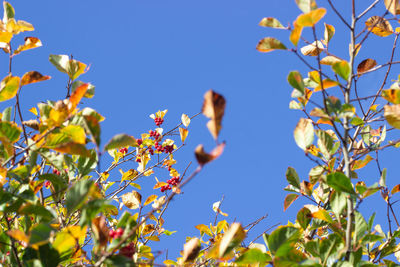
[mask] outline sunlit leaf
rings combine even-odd
[[[388,101],[394,104],[400,104],[400,89],[387,89],[382,91],[382,97]]]
[[[13,7],[9,2],[5,1],[3,1],[3,8],[4,10],[3,21],[6,22],[10,19],[14,18],[15,16],[15,11]]]
[[[384,3],[387,10],[394,15],[396,15],[400,14],[400,5],[399,0],[384,0]]]
[[[141,201],[141,194],[136,191],[132,191],[121,196],[123,204],[128,208],[131,209],[137,209],[140,207]]]
[[[245,239],[246,235],[246,234],[243,228],[240,223],[232,223],[230,227],[226,233],[224,235],[219,245],[219,257],[221,258],[226,255],[233,249],[237,246]]]
[[[296,46],[298,45],[298,42],[300,38],[302,33],[303,27],[296,24],[298,23],[294,22],[293,25],[293,29],[290,34],[290,36],[289,38],[293,45]]]
[[[264,265],[268,260],[269,259],[267,255],[259,249],[257,248],[251,248],[238,257],[236,261],[235,262],[236,264],[243,265],[251,264]]]
[[[22,130],[16,123],[7,121],[1,121],[0,124],[0,137],[5,138],[10,142],[13,143],[17,142],[19,140]]]
[[[188,135],[188,130],[184,128],[180,127],[179,130],[180,136],[182,143],[184,143]]]
[[[188,241],[188,242],[184,244],[183,254],[182,259],[183,263],[191,262],[195,260],[200,251],[201,247],[201,244],[199,239],[197,238],[193,238]]]
[[[294,131],[294,136],[296,143],[301,149],[305,150],[313,143],[314,137],[314,129],[311,120],[307,119],[301,118],[298,123]]]
[[[322,86],[324,89],[324,90],[338,85],[340,84],[336,81],[332,80],[328,78],[329,79],[325,79],[322,81],[322,85],[318,85],[315,89],[314,92],[317,92],[322,90]]]
[[[14,229],[7,231],[7,235],[8,235],[14,239],[18,241],[21,241],[28,245],[29,241],[29,237],[22,231],[17,229]]]
[[[25,43],[17,48],[14,52],[14,55],[16,55],[23,51],[24,51],[35,48],[43,46],[42,45],[42,43],[38,38],[34,37],[26,37],[25,39]]]
[[[341,77],[347,81],[349,77],[350,73],[350,67],[348,62],[343,60],[343,61],[335,63],[332,66],[333,71]]]
[[[286,244],[292,244],[290,243],[296,242],[299,236],[299,229],[296,228],[291,226],[280,226],[269,235],[268,240],[268,246],[269,250],[273,253],[276,253],[280,247],[284,246]]]
[[[71,111],[75,109],[76,107],[80,102],[82,98],[86,93],[87,90],[89,86],[89,84],[85,83],[76,88],[72,93],[69,99],[71,104],[71,108],[70,106],[69,108]]]
[[[317,5],[315,1],[316,0],[296,0],[296,3],[301,11],[304,13],[308,13],[313,10],[317,9]]]
[[[188,127],[191,121],[189,117],[185,114],[182,114],[181,119],[182,124],[186,127]]]
[[[88,86],[86,91],[83,97],[88,98],[92,98],[94,96],[95,90],[95,86],[90,83],[86,83],[77,80],[77,81],[74,82],[71,87],[71,93],[73,93],[84,84],[87,84]]]
[[[289,194],[285,197],[284,202],[284,211],[286,211],[290,206],[299,196],[298,194]]]
[[[314,218],[319,219],[325,221],[329,223],[333,223],[333,219],[332,218],[327,211],[323,209],[320,209],[316,212],[314,212],[310,215]]]
[[[151,203],[156,199],[157,199],[158,196],[156,195],[150,195],[146,200],[143,205],[144,206],[145,206]]]
[[[199,230],[201,232],[201,236],[204,233],[208,235],[209,236],[213,236],[213,234],[209,227],[203,224],[200,224],[194,227]]]
[[[364,159],[360,160],[356,160],[352,165],[352,170],[355,170],[360,169],[364,167],[372,160],[374,159],[369,155],[367,155]]]
[[[320,63],[324,65],[332,65],[334,64],[342,61],[341,59],[335,56],[330,56],[332,55],[328,56],[327,56],[321,59]]]
[[[36,71],[31,71],[24,74],[21,80],[21,86],[22,86],[38,82],[48,80],[52,77],[48,76],[44,76],[40,73]]]
[[[258,51],[263,52],[269,52],[275,50],[285,50],[287,49],[285,45],[283,43],[276,39],[272,37],[267,37],[261,40],[260,40],[256,48]]]
[[[53,148],[52,149],[58,152],[64,153],[72,155],[78,155],[86,157],[89,157],[90,155],[90,151],[86,149],[85,145],[79,143],[73,142],[67,142],[69,143],[64,143],[61,145],[57,146]]]
[[[393,33],[393,29],[390,23],[384,18],[377,16],[373,16],[369,18],[365,23],[369,31],[370,31],[376,35],[381,37],[385,37],[390,35]]]
[[[81,144],[85,144],[86,142],[86,135],[84,130],[81,126],[75,125],[69,125],[61,129],[61,132],[65,134],[71,138],[71,140],[77,143]]]
[[[301,49],[301,53],[306,56],[316,56],[320,54],[324,49],[322,42],[318,41],[316,41],[311,44],[303,47]]]
[[[214,212],[222,215],[223,216],[227,217],[229,215],[226,213],[222,212],[221,208],[220,210],[221,202],[222,201],[218,201],[218,202],[213,203],[213,206],[212,207]]]
[[[334,35],[335,34],[335,30],[334,26],[330,25],[325,23],[324,26],[325,26],[324,35],[324,40],[326,46]]]
[[[398,129],[400,129],[400,104],[395,104],[397,105],[385,105],[384,108],[384,114],[385,118],[390,125]]]
[[[8,100],[12,98],[17,94],[20,84],[20,78],[16,76],[7,76],[1,81],[0,86],[0,102]]]
[[[87,227],[74,226],[72,225],[73,226],[68,226],[62,229],[60,232],[56,233],[55,239],[52,245],[60,254],[64,253],[77,246],[79,247],[83,242],[85,240],[87,229]]]
[[[326,13],[326,9],[322,8],[318,8],[307,13],[299,15],[296,20],[297,25],[304,27],[313,27],[318,21],[324,17]]]
[[[49,57],[49,61],[60,71],[65,73],[68,74],[71,80],[75,80],[77,78],[86,71],[86,69],[87,65],[83,63],[73,59],[70,59],[68,55],[50,55]]]
[[[21,20],[17,21],[13,18],[12,18],[8,20],[6,24],[6,31],[11,33],[15,35],[26,31],[33,31],[34,29],[34,27],[30,23]]]
[[[6,32],[0,32],[0,42],[5,43],[9,43],[11,40],[13,36],[12,33]]]
[[[392,188],[391,193],[392,195],[398,192],[400,192],[400,184],[398,184]]]
[[[223,152],[225,145],[225,143],[222,143],[218,145],[209,153],[205,152],[204,150],[204,146],[202,145],[198,145],[195,150],[195,155],[197,160],[200,165],[204,165],[214,160],[220,156]]]
[[[287,29],[275,18],[271,17],[267,17],[265,18],[264,18],[260,21],[259,26],[274,28],[279,29]]]

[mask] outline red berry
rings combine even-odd
[[[150,154],[153,155],[154,155],[154,150],[150,148],[149,151]]]
[[[51,184],[50,181],[45,181],[45,184],[44,184],[46,188],[49,188]]]
[[[154,119],[156,125],[159,126],[165,121],[161,118],[157,117]]]
[[[121,228],[119,228],[114,232],[116,232],[116,236],[117,238],[122,236],[124,232],[125,231]]]
[[[141,159],[140,158],[136,158],[136,162],[140,163],[141,161]]]
[[[137,139],[136,141],[138,145],[141,145],[143,142],[143,140],[141,139]]]
[[[53,174],[60,175],[60,173],[57,169],[53,169]]]
[[[111,229],[109,232],[109,236],[112,238],[114,238],[116,234],[116,232],[115,231]]]
[[[126,246],[121,248],[119,254],[120,254],[127,257],[131,258],[135,253],[136,251],[134,243],[131,243]]]

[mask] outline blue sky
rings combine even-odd
[[[305,74],[306,70],[300,61],[288,52],[259,53],[255,48],[258,41],[265,36],[275,36],[290,46],[287,32],[258,27],[258,22],[264,17],[275,16],[285,25],[294,20],[300,13],[293,0],[211,1],[186,1],[182,0],[162,1],[107,1],[79,0],[59,1],[44,0],[40,1],[11,1],[16,11],[16,18],[25,20],[35,25],[36,31],[25,36],[34,36],[42,39],[43,47],[23,53],[14,60],[14,75],[20,75],[32,69],[53,77],[51,80],[24,88],[21,99],[23,105],[29,108],[42,100],[57,100],[65,97],[66,76],[55,69],[48,61],[48,54],[71,54],[78,60],[91,65],[89,72],[81,77],[82,81],[91,82],[96,86],[96,96],[83,102],[107,118],[102,124],[103,145],[115,134],[123,132],[136,136],[155,126],[148,116],[160,109],[169,109],[165,122],[166,130],[179,122],[182,113],[193,115],[200,111],[204,93],[211,88],[225,96],[227,105],[220,139],[227,142],[224,154],[216,161],[207,166],[184,190],[184,194],[175,199],[166,214],[166,229],[178,231],[174,236],[162,239],[157,249],[168,248],[169,256],[176,257],[185,241],[185,237],[198,235],[195,225],[213,223],[215,214],[210,207],[225,194],[222,210],[229,214],[228,221],[236,220],[246,224],[268,213],[269,217],[250,233],[250,240],[272,225],[294,220],[297,210],[307,202],[301,200],[283,213],[285,174],[288,165],[296,168],[303,180],[314,165],[294,143],[293,130],[302,113],[288,109],[291,90],[285,79],[290,70],[298,69]],[[200,116],[191,122],[188,144],[176,157],[181,168],[194,159],[193,149],[200,143],[210,150],[215,143],[205,126],[207,119]],[[392,38],[372,37],[357,58],[359,62],[368,56],[382,63],[387,60]],[[332,38],[332,51],[347,59],[347,44],[342,25],[329,8],[326,22],[335,25],[337,34]],[[393,185],[399,168],[393,158],[395,153],[389,152],[381,159],[389,168],[388,183]],[[378,86],[381,73],[367,75],[362,85],[366,92],[372,92]],[[376,166],[362,173],[370,185],[378,180]],[[372,207],[379,209],[382,201],[378,196],[373,203],[361,207],[369,216]],[[154,184],[154,178],[142,181],[144,197],[151,193],[150,187]],[[6,57],[2,56],[0,71],[5,77],[8,67]],[[382,3],[368,15],[382,14]],[[342,0],[338,10],[349,11]],[[9,101],[0,104],[2,109],[15,103]],[[397,79],[396,66],[390,79]],[[324,31],[319,27],[318,33],[321,37]],[[23,35],[15,40],[22,43]],[[29,112],[23,116],[30,119]],[[115,178],[121,177],[115,172]]]

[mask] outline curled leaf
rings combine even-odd
[[[204,149],[203,145],[198,145],[195,150],[195,155],[197,160],[200,165],[204,165],[214,160],[220,156],[223,152],[225,145],[225,143],[221,143],[210,152],[212,153],[206,153],[204,150]]]
[[[191,121],[191,119],[187,116],[189,115],[183,114],[182,113],[181,120],[182,124],[186,127],[188,127]]]
[[[213,202],[213,207],[212,207],[214,212],[215,212],[222,215],[223,216],[227,217],[229,215],[226,213],[222,212],[221,208],[220,210],[221,201],[219,201],[214,203]]]
[[[43,46],[42,45],[42,43],[38,38],[34,37],[26,37],[25,39],[25,43],[17,48],[14,52],[14,55],[16,55],[23,51],[39,47]]]
[[[377,16],[373,16],[369,18],[365,23],[369,31],[370,31],[376,35],[381,37],[385,37],[390,35],[393,33],[393,29],[390,23],[385,19],[381,17]]]
[[[301,53],[306,56],[316,56],[320,54],[323,51],[324,47],[321,41],[316,41],[311,44],[303,47],[301,49]]]
[[[215,139],[217,139],[220,131],[222,127],[221,122],[222,124],[222,119],[224,115],[226,103],[225,98],[221,95],[211,90],[209,90],[204,96],[204,100],[202,108],[202,113],[211,120],[207,124],[208,129]]]
[[[180,136],[182,143],[184,143],[186,138],[187,138],[188,132],[190,132],[186,129],[181,127],[179,127]]]
[[[128,208],[131,209],[136,209],[140,207],[141,201],[141,195],[136,191],[132,191],[121,196],[123,204]]]

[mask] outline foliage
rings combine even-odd
[[[351,22],[347,21],[330,0],[326,8],[318,6],[315,0],[295,0],[302,13],[287,28],[276,18],[267,17],[261,20],[260,26],[288,32],[290,45],[273,37],[264,37],[256,47],[261,52],[281,51],[292,53],[308,68],[308,74],[295,70],[289,72],[287,79],[293,90],[289,108],[301,111],[305,117],[300,119],[294,130],[294,141],[315,166],[309,171],[308,179],[303,180],[292,166],[286,172],[288,194],[282,203],[285,210],[302,197],[309,203],[300,208],[294,221],[278,227],[268,234],[268,229],[251,242],[245,241],[249,231],[266,216],[246,225],[217,218],[229,216],[221,210],[223,200],[214,203],[213,208],[216,214],[214,222],[195,226],[199,233],[198,237],[188,237],[180,258],[163,261],[164,265],[213,266],[378,266],[383,265],[396,266],[395,260],[400,261],[400,226],[393,208],[393,196],[400,191],[400,185],[389,188],[386,182],[386,169],[381,167],[379,156],[386,148],[400,146],[400,140],[388,140],[400,127],[400,81],[398,76],[388,89],[385,84],[392,78],[392,66],[399,63],[395,58],[400,26],[394,29],[391,23],[397,23],[400,6],[397,0],[376,0],[360,13],[356,13],[355,0],[351,0]],[[42,42],[36,37],[25,37],[25,43],[13,50],[11,45],[14,35],[35,29],[30,23],[15,19],[15,11],[10,3],[3,2],[4,15],[0,25],[0,46],[9,57],[9,72],[0,83],[0,101],[15,100],[15,106],[6,108],[1,114],[0,129],[0,226],[0,264],[11,266],[119,266],[154,265],[157,261],[151,246],[162,237],[173,235],[175,231],[165,230],[163,216],[171,200],[182,192],[182,188],[202,170],[205,165],[219,157],[223,152],[225,145],[219,138],[226,103],[223,96],[211,90],[206,92],[201,112],[208,118],[207,127],[216,142],[216,147],[207,153],[201,144],[194,150],[198,165],[194,169],[189,162],[184,170],[176,169],[176,153],[186,145],[190,122],[200,113],[190,117],[183,113],[177,126],[167,130],[162,127],[168,110],[162,110],[150,115],[156,126],[138,137],[123,133],[116,135],[104,145],[101,139],[101,123],[105,118],[90,107],[81,107],[81,99],[94,97],[95,85],[78,80],[88,69],[87,65],[67,55],[49,55],[49,62],[68,78],[66,99],[42,102],[29,109],[35,117],[30,120],[23,120],[20,102],[23,87],[36,82],[44,82],[51,78],[36,71],[28,71],[21,77],[12,75],[12,59],[28,50],[42,46]],[[365,41],[374,36],[393,39],[388,61],[380,64],[373,58],[357,58],[360,50],[366,47]],[[387,234],[375,220],[375,214],[366,219],[359,209],[361,202],[366,203],[379,192],[387,207]],[[348,55],[332,54],[332,47],[343,45],[335,41],[335,26],[323,23],[328,8],[333,12],[350,36]],[[360,90],[359,85],[367,75],[385,69],[380,85],[371,96]],[[378,170],[375,183],[370,185],[358,178],[361,169],[370,167],[375,162]],[[154,176],[154,192],[146,197],[141,191],[141,179]],[[385,13],[367,17],[379,3],[385,7]],[[111,156],[113,163],[102,170],[99,163],[102,158]],[[167,171],[171,179],[156,179],[162,171]],[[262,236],[265,244],[255,243]]]

